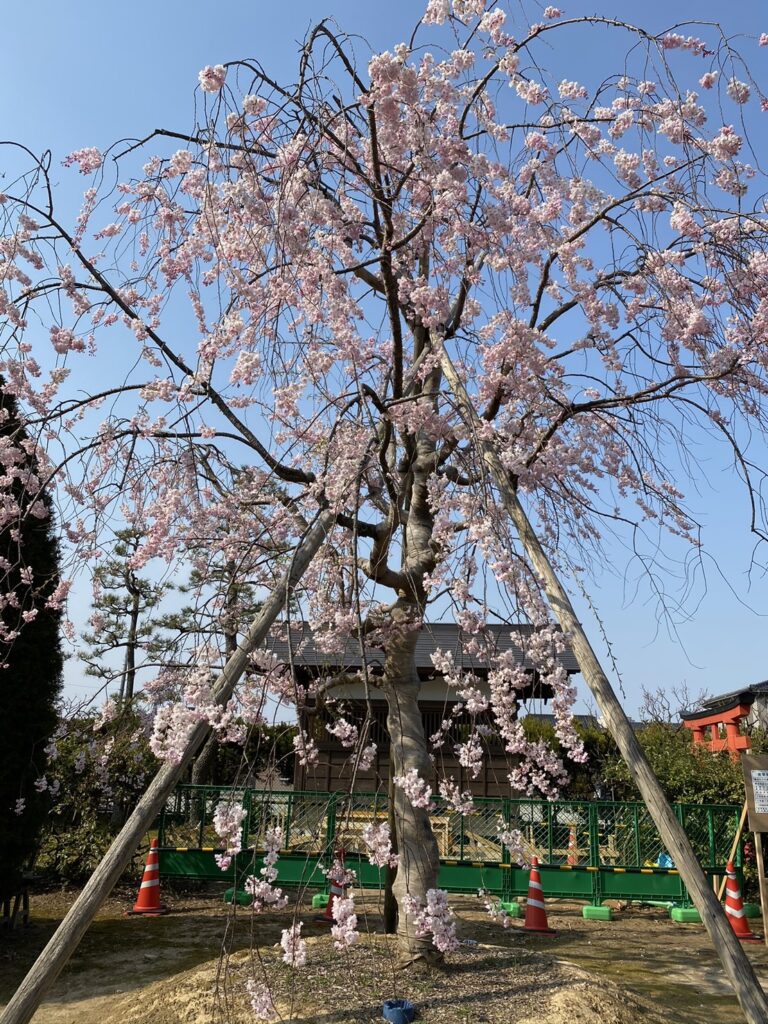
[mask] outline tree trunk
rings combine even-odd
[[[394,803],[399,864],[392,888],[398,907],[398,966],[405,967],[418,961],[433,962],[441,957],[433,947],[431,935],[418,936],[412,915],[406,912],[403,901],[405,896],[416,897],[425,903],[428,889],[436,888],[440,856],[427,809],[413,806],[402,788],[394,785]],[[402,625],[395,615],[395,629],[402,628],[404,633],[388,643],[382,687],[388,702],[387,724],[390,738],[390,772],[394,778],[414,768],[422,779],[427,780],[432,772],[418,699],[420,687],[414,656],[417,631],[407,627],[407,614]]]
[[[134,694],[136,670],[135,665],[135,659],[137,644],[137,636],[140,611],[140,594],[133,583],[133,589],[129,588],[132,598],[129,623],[129,630],[127,640],[123,676],[123,681],[121,685],[121,700],[124,698],[127,703],[131,702]]]
[[[397,934],[397,903],[393,890],[397,869],[388,864],[385,871],[384,905],[383,909],[384,925],[385,934]],[[397,824],[395,812],[395,787],[393,782],[394,774],[391,755],[390,757],[388,776],[388,821],[390,830],[391,844],[393,853],[397,854]]]
[[[226,567],[228,579],[225,608],[227,615],[224,631],[225,647],[225,660],[229,659],[237,649],[237,632],[233,629],[231,620],[232,610],[237,601],[236,576],[236,567],[230,560]],[[213,732],[208,738],[203,748],[194,761],[191,772],[191,784],[196,785],[204,785],[210,781],[214,764],[214,757],[218,740]],[[200,802],[193,799],[192,804],[194,808],[201,806]],[[195,810],[192,816],[196,816]]]
[[[768,1024],[768,1003],[750,962],[734,933],[696,858],[687,836],[669,804],[638,741],[637,737],[602,668],[570,601],[537,537],[497,452],[468,395],[448,355],[443,351],[441,364],[466,424],[478,439],[483,457],[528,557],[542,582],[553,612],[564,632],[569,635],[581,671],[588,684],[658,830],[677,866],[731,982],[749,1024]]]
[[[216,734],[211,734],[208,738],[202,750],[195,760],[191,772],[191,783],[194,785],[205,785],[210,779],[217,742]]]

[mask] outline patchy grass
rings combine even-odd
[[[341,956],[334,950],[329,935],[310,939],[307,966],[294,971],[280,961],[281,950],[242,951],[230,957],[226,969],[217,961],[146,989],[140,1002],[123,999],[103,1024],[207,1024],[210,1020],[242,1024],[254,1021],[244,987],[249,979],[268,983],[280,1020],[294,1024],[368,1024],[381,1019],[382,1002],[388,998],[408,998],[416,1005],[418,1021],[424,1024],[591,1024],[598,1020],[603,1024],[667,1024],[666,1019],[642,1000],[553,957],[534,952],[478,946],[449,955],[443,967],[394,974],[394,941],[384,936],[369,936]]]
[[[380,1019],[382,1000],[405,995],[418,1005],[420,1021],[459,1024],[468,1021],[495,1024],[590,1024],[597,1019],[608,1024],[684,1024],[705,1019],[709,1024],[741,1024],[743,1018],[702,926],[673,924],[662,910],[633,907],[617,912],[614,922],[583,921],[579,903],[548,902],[549,921],[559,931],[556,939],[525,935],[519,921],[506,931],[490,921],[477,897],[452,897],[462,938],[479,942],[448,957],[446,968],[428,973],[396,972],[391,940],[383,937],[378,893],[357,894],[362,943],[343,955],[333,951],[326,926],[315,922],[307,893],[298,907],[261,917],[223,905],[220,892],[173,893],[164,887],[163,897],[173,913],[158,919],[128,918],[123,913],[136,897],[132,888],[104,905],[66,970],[35,1017],[34,1024],[162,1024],[254,1021],[244,999],[245,980],[268,978],[284,1021],[358,1022]],[[0,935],[0,1001],[8,998],[78,893],[73,890],[33,895],[31,927]],[[310,943],[308,967],[294,972],[281,962],[276,944],[296,909]],[[762,978],[768,977],[768,950],[759,944],[746,949]]]

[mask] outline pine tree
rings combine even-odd
[[[4,514],[0,531],[0,685],[0,716],[3,738],[0,755],[0,899],[17,892],[23,867],[34,851],[48,803],[43,787],[48,756],[46,749],[57,722],[56,702],[60,691],[63,660],[60,643],[60,611],[55,602],[59,585],[59,552],[49,496],[42,490],[34,444],[21,423],[15,398],[6,391],[0,379],[0,442],[7,457],[0,464],[0,485]]]
[[[163,645],[158,633],[158,625],[151,615],[168,589],[167,584],[153,582],[139,576],[131,566],[131,560],[140,545],[141,537],[135,530],[126,529],[116,532],[116,541],[111,556],[102,563],[94,574],[101,594],[91,621],[97,625],[93,632],[84,634],[83,640],[89,647],[78,656],[87,664],[86,673],[109,682],[119,677],[118,703],[130,702],[134,696],[137,674],[141,667],[142,654],[151,658],[159,652]],[[109,660],[111,652],[122,652],[122,661],[119,668]]]
[[[193,568],[187,585],[180,588],[181,593],[195,597],[195,604],[185,606],[179,611],[163,618],[162,624],[168,631],[175,631],[181,643],[192,639],[195,644],[220,645],[224,662],[233,654],[237,647],[239,629],[242,623],[251,621],[259,605],[255,595],[255,588],[248,582],[246,567],[230,558],[222,559],[214,555],[204,571],[199,567]],[[190,782],[201,786],[211,779],[216,766],[217,737],[213,732],[195,759],[191,771]]]

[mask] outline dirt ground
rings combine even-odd
[[[519,920],[506,931],[489,919],[477,897],[451,897],[460,921],[460,938],[476,942],[449,956],[446,969],[428,976],[394,975],[391,944],[382,936],[377,894],[359,899],[360,929],[371,936],[343,956],[332,951],[326,927],[314,922],[307,893],[299,909],[311,947],[308,966],[297,973],[284,968],[274,947],[292,911],[253,918],[249,911],[224,906],[220,892],[172,893],[164,889],[164,900],[173,912],[164,918],[146,919],[123,916],[136,894],[120,892],[103,907],[72,960],[34,1018],[34,1024],[171,1024],[253,1020],[244,1007],[244,979],[265,972],[275,984],[277,1006],[283,1020],[353,1022],[380,1019],[381,998],[394,993],[414,999],[423,1022],[485,1021],[489,1024],[584,1024],[598,1020],[606,1024],[736,1024],[743,1019],[702,926],[673,924],[662,909],[632,907],[616,912],[613,922],[583,921],[578,903],[549,901],[549,923],[559,932],[555,938],[533,937],[522,932]],[[5,1003],[77,894],[65,891],[33,895],[30,927],[0,934],[0,1001]],[[746,948],[764,984],[768,985],[768,947],[753,944]]]

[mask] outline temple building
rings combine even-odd
[[[465,647],[473,638],[453,624],[425,623],[419,634],[416,647],[416,665],[421,683],[419,702],[427,738],[437,733],[445,720],[452,723],[441,748],[434,750],[434,777],[428,780],[436,793],[439,779],[452,776],[462,791],[469,790],[476,797],[510,796],[508,776],[510,766],[502,744],[494,730],[491,716],[475,718],[483,733],[486,757],[480,773],[476,779],[459,762],[453,747],[467,738],[472,726],[470,716],[464,711],[452,714],[461,699],[434,668],[432,655],[437,649],[453,652],[455,666],[484,680],[488,677],[488,665],[465,651]],[[299,723],[316,744],[320,755],[317,765],[303,766],[296,758],[294,789],[329,791],[349,789],[352,771],[350,753],[326,727],[342,714],[347,721],[358,724],[365,720],[366,707],[363,682],[354,681],[332,688],[333,704],[329,707],[321,705],[302,710]],[[340,653],[319,652],[307,625],[299,622],[291,625],[290,639],[291,658],[298,683],[307,684],[310,680],[357,673],[362,666],[359,642],[350,640]],[[390,746],[386,724],[387,708],[385,697],[375,684],[384,659],[383,651],[365,649],[371,681],[370,692],[373,716],[368,737],[377,747],[376,761],[369,770],[355,773],[354,791],[371,792],[387,787]],[[513,651],[517,662],[530,669],[530,684],[521,699],[549,700],[552,695],[549,687],[543,685],[519,646],[512,642],[512,632],[524,635],[533,631],[531,626],[496,625],[488,629],[497,652]],[[286,637],[271,638],[269,647],[281,661],[289,661],[289,645]],[[569,647],[557,657],[570,676],[579,671],[575,657]]]

